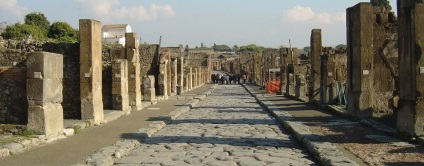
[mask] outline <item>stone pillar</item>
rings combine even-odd
[[[309,102],[311,103],[318,100],[319,98],[318,94],[319,92],[320,82],[319,78],[320,62],[320,57],[322,53],[322,42],[321,29],[313,29],[311,33],[310,45],[311,49],[310,62],[311,62],[310,81],[309,85],[310,85],[308,94],[309,96]]]
[[[285,52],[287,53],[288,63],[286,71],[286,96],[294,96],[295,94],[295,82],[296,68],[298,64],[298,57],[297,59],[298,54],[298,50],[294,48],[291,49],[287,48]]]
[[[168,78],[167,64],[168,62],[166,57],[165,59],[165,55],[162,55],[161,60],[159,66],[159,71],[158,80],[159,90],[158,88],[159,93],[157,94],[164,96],[165,98],[166,99],[168,95],[168,88],[167,84],[168,80],[167,78]]]
[[[198,68],[194,68],[193,78],[194,76],[193,81],[193,87],[197,87],[198,85],[198,70],[199,72]]]
[[[372,116],[372,105],[371,88],[373,87],[372,70],[373,48],[373,8],[370,3],[360,3],[347,9],[347,75],[347,113],[362,118],[366,118]]]
[[[171,70],[172,72],[171,77],[172,75],[171,80],[172,78],[171,83],[171,91],[174,95],[175,94],[177,93],[176,86],[177,88],[178,74],[177,61],[175,58],[171,63]]]
[[[205,83],[211,81],[210,78],[211,80],[211,76],[212,72],[211,74],[212,66],[212,56],[210,55],[208,55],[207,60],[207,68],[206,75],[205,79],[206,77]]]
[[[27,88],[28,110],[28,128],[35,131],[38,134],[43,134],[47,137],[52,137],[61,134],[63,130],[63,109],[61,104],[63,100],[62,90],[63,88],[62,82],[63,76],[63,56],[64,55],[44,52],[36,52],[30,54],[27,59]]]
[[[184,57],[182,56],[180,57],[178,57],[177,64],[178,62],[177,66],[178,80],[177,86],[181,86],[181,92],[185,91],[186,89],[184,85],[185,80],[186,76],[184,74]]]
[[[305,84],[306,84],[306,80],[304,76],[305,75],[297,74],[295,76],[295,97],[301,99],[305,99],[306,97],[306,89],[307,91]]]
[[[327,90],[327,82],[328,78],[327,77],[328,73],[327,68],[328,55],[322,55],[320,59],[321,60],[320,69],[320,102],[321,104],[325,104],[328,103]]]
[[[281,95],[285,94],[284,93],[286,82],[285,84],[286,76],[286,64],[285,59],[286,55],[284,53],[285,49],[284,48],[280,48],[279,51],[280,57],[280,61],[279,65],[280,69],[280,92],[277,94]]]
[[[112,91],[113,105],[113,109],[121,110],[125,112],[129,113],[131,108],[129,104],[128,84],[128,80],[127,75],[128,77],[128,71],[127,60],[125,59],[114,59],[112,63]]]
[[[83,120],[93,119],[95,124],[99,124],[103,121],[104,117],[103,109],[102,92],[102,54],[101,31],[101,26],[99,21],[87,19],[79,19],[80,45],[80,87],[81,109],[81,116]]]
[[[193,88],[193,75],[192,68],[189,68],[189,72],[188,76],[189,74],[188,81],[188,90],[194,89]]]
[[[413,0],[397,0],[398,8],[398,24],[399,26],[398,31],[399,37],[398,39],[399,65],[400,95],[399,106],[397,114],[397,127],[398,131],[412,137],[424,135],[424,100],[422,100],[424,92],[424,60],[423,56],[424,44],[424,3],[419,3]]]
[[[128,70],[128,84],[129,104],[130,106],[133,111],[140,110],[142,109],[141,100],[141,70],[140,57],[137,39],[137,34],[135,33],[126,33],[125,36],[126,43],[125,45],[126,55]]]
[[[142,80],[143,86],[143,94],[144,94],[143,98],[145,101],[149,101],[153,103],[154,103],[156,99],[155,94],[155,77],[152,75],[147,75],[143,76],[143,82]]]

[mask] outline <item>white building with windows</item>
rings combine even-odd
[[[102,43],[108,43],[125,45],[125,33],[129,33],[133,31],[132,30],[131,27],[127,24],[111,24],[107,25],[104,25],[102,28]]]

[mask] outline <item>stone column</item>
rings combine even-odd
[[[172,75],[171,80],[172,78],[171,85],[171,92],[174,94],[178,93],[177,92],[176,90],[178,78],[177,61],[175,58],[173,61],[172,59],[171,66],[171,70],[172,72],[171,77]]]
[[[128,84],[129,104],[130,106],[133,111],[140,110],[142,109],[141,98],[141,70],[140,57],[137,39],[137,34],[135,33],[126,33],[125,36],[126,43],[125,45],[126,55],[128,70]]]
[[[198,71],[199,71],[197,67],[195,68],[194,69],[193,78],[194,76],[193,81],[193,87],[198,87],[199,86],[198,83],[199,83],[198,80]]]
[[[178,80],[177,86],[180,86],[181,88],[181,92],[185,91],[186,89],[184,85],[185,80],[186,76],[184,74],[184,57],[182,56],[180,57],[178,57],[177,64],[178,62],[177,66]]]
[[[131,108],[129,104],[128,83],[128,77],[127,79],[128,71],[127,60],[125,59],[114,59],[112,63],[112,91],[113,105],[113,109],[120,110],[125,111],[123,112],[129,113]]]
[[[189,72],[188,76],[189,74],[188,81],[188,90],[194,89],[193,88],[193,75],[192,68],[189,68]]]
[[[398,8],[398,32],[399,36],[398,40],[399,66],[400,93],[399,108],[397,114],[397,127],[398,131],[412,137],[424,135],[424,100],[422,100],[424,92],[424,60],[423,56],[424,44],[424,4],[422,3],[414,2],[414,0],[397,0]]]
[[[27,88],[28,110],[28,128],[35,131],[38,134],[43,134],[47,137],[52,137],[61,134],[63,130],[63,109],[61,104],[63,100],[62,90],[63,88],[62,82],[63,76],[63,56],[64,55],[44,52],[36,52],[30,54],[27,59]]]
[[[321,29],[313,29],[311,33],[310,45],[311,49],[311,53],[310,57],[311,61],[310,81],[309,85],[310,85],[308,94],[309,96],[309,102],[311,103],[320,99],[318,95],[319,93],[320,82],[319,78],[320,62],[320,57],[322,53],[322,42]]]
[[[285,58],[286,56],[284,52],[285,50],[284,48],[280,48],[279,51],[280,57],[280,61],[279,65],[280,69],[280,92],[277,94],[281,95],[285,94],[284,93],[286,82],[285,83],[286,77],[286,65]]]
[[[347,9],[347,57],[348,55],[347,64],[347,76],[348,74],[347,83],[347,110],[348,114],[354,115],[360,118],[366,118],[372,116],[372,105],[371,88],[373,87],[372,70],[373,48],[373,8],[370,3],[360,3]]]
[[[321,59],[320,70],[320,102],[321,104],[325,104],[328,103],[328,99],[327,94],[328,96],[327,89],[327,84],[328,76],[327,78],[328,73],[327,68],[328,55],[322,55],[320,61]]]
[[[99,124],[103,121],[104,117],[103,109],[102,92],[102,54],[101,31],[101,26],[99,21],[87,19],[79,19],[80,45],[80,87],[81,109],[81,116],[83,120],[93,119],[95,124]]]
[[[144,94],[143,98],[145,101],[149,101],[153,103],[154,103],[156,99],[155,94],[155,77],[152,75],[147,75],[143,76],[143,82],[142,80],[143,86],[143,94]]]
[[[205,79],[206,77],[205,83],[211,81],[210,78],[211,80],[211,76],[212,72],[211,74],[212,66],[212,56],[210,55],[208,55],[207,60],[207,68],[206,75]]]
[[[158,84],[159,85],[158,94],[164,96],[165,100],[167,98],[168,94],[168,88],[167,84],[168,80],[167,77],[168,79],[167,63],[168,63],[167,59],[166,59],[164,54],[162,54],[161,60],[159,66]]]

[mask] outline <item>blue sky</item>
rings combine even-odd
[[[142,40],[142,42],[157,43],[162,35],[162,46],[176,46],[180,44],[187,45],[191,48],[198,46],[203,42],[208,48],[214,44],[226,44],[230,46],[236,45],[241,46],[249,44],[255,44],[267,47],[289,46],[289,38],[292,46],[302,48],[309,45],[310,33],[312,29],[322,29],[323,46],[333,46],[346,43],[346,34],[345,15],[346,9],[360,2],[369,2],[369,0],[44,0],[40,1],[30,0],[0,0],[0,22],[6,22],[10,24],[18,22],[23,22],[25,14],[32,12],[43,12],[50,22],[59,21],[65,21],[77,29],[79,19],[97,19],[103,24],[117,24],[124,23],[129,24]],[[391,5],[396,10],[396,1],[392,0]]]

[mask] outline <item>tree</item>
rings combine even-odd
[[[383,7],[387,9],[389,11],[393,10],[392,9],[391,4],[390,6],[390,1],[388,0],[370,0],[371,5],[375,7]]]
[[[338,51],[339,50],[347,49],[347,46],[344,44],[340,44],[335,47]]]
[[[223,44],[224,45],[217,45],[215,43],[213,47],[214,51],[223,52],[231,52],[231,48],[227,45]]]
[[[2,34],[3,38],[8,39],[25,39],[29,37],[30,36],[35,39],[44,39],[45,37],[42,30],[39,27],[31,25],[17,23],[13,25],[8,25]]]
[[[78,42],[78,31],[70,26],[68,23],[60,21],[59,21],[52,23],[52,24],[49,29],[48,33],[48,37],[54,39],[61,41],[70,42]]]
[[[265,49],[264,48],[263,46],[258,46],[254,44],[250,44],[246,46],[241,46],[239,52],[249,51],[252,52],[260,52]]]
[[[39,12],[34,12],[27,14],[25,17],[25,24],[30,25],[34,25],[40,28],[45,35],[47,36],[48,31],[50,26],[50,22],[47,19],[43,13]]]
[[[234,45],[232,48],[233,53],[234,52],[238,52],[240,48],[239,49],[238,45]]]
[[[311,50],[310,46],[307,46],[303,48],[303,51],[308,52],[312,51]]]

